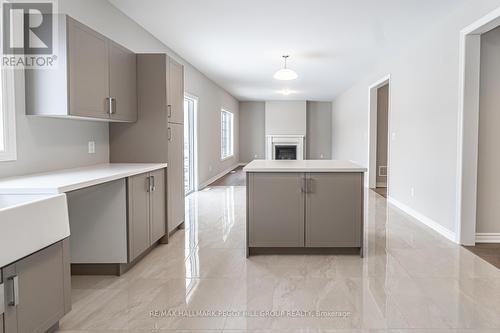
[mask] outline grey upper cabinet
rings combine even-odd
[[[128,228],[129,250],[129,262],[131,262],[142,254],[151,246],[166,234],[166,208],[165,173],[164,169],[154,171],[138,175],[132,176],[128,178]]]
[[[363,215],[363,173],[311,173],[306,175],[307,183],[305,231],[307,247],[361,247],[361,239]]]
[[[2,269],[5,297],[5,309],[3,326],[6,333],[23,332],[43,332],[54,326],[62,316],[70,310],[70,304],[65,304],[70,302],[70,280],[68,247],[63,244],[68,241],[67,239],[46,248]]]
[[[133,123],[113,123],[109,125],[110,161],[114,163],[128,162],[133,163],[164,163],[168,161],[167,152],[167,97],[166,93],[167,83],[165,76],[168,58],[166,54],[138,54],[137,59],[137,81],[138,103],[138,120]]]
[[[173,59],[169,57],[168,68],[167,102],[168,114],[168,121],[174,123],[183,124],[184,120],[184,112],[183,108],[184,102],[184,67]]]
[[[184,172],[184,165],[179,161],[184,161],[184,148],[183,144],[184,138],[184,127],[182,124],[168,123],[168,158],[169,162],[167,170],[168,172],[168,229],[170,233],[172,231],[184,222],[185,213],[184,211],[185,207]],[[170,163],[170,161],[174,161],[174,163]]]
[[[86,117],[106,119],[109,118],[108,110],[106,105],[109,94],[109,65],[108,48],[109,46],[107,38],[78,22],[68,17],[67,23],[68,43],[68,59],[69,67],[68,71],[69,89],[69,115],[81,117]]]
[[[303,177],[301,173],[247,173],[249,188],[248,200],[249,228],[249,247],[304,247],[304,195],[302,188]]]
[[[149,173],[132,176],[128,178],[128,224],[129,254],[129,262],[131,262],[147,249],[148,249],[151,243],[150,240],[150,218],[149,195]]]
[[[57,67],[49,70],[45,69],[26,69],[25,74],[26,96],[26,113],[30,115],[110,121],[135,121],[137,116],[136,63],[136,55],[132,52],[115,43],[106,37],[66,15],[59,14],[53,16],[57,21],[58,32],[57,47],[58,52]]]
[[[137,121],[137,74],[136,55],[127,49],[111,41],[109,43],[109,76],[110,84],[109,84],[111,103],[110,118],[114,120],[133,122]]]
[[[151,243],[156,242],[166,234],[166,203],[166,186],[165,169],[160,169],[162,170],[157,170],[150,173],[150,177],[152,177],[152,191],[150,195],[150,221],[151,239]]]

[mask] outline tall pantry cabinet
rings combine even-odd
[[[184,152],[183,148],[184,140],[184,113],[183,109],[184,91],[184,67],[166,54],[137,54],[137,76],[138,118],[136,123],[110,123],[110,161],[117,163],[121,162],[138,163],[167,163],[167,223],[169,233],[180,227],[184,221]]]

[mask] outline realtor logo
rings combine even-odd
[[[4,24],[3,29],[3,50],[4,54],[51,54],[53,42],[53,20],[52,12],[53,8],[52,3],[3,3],[3,20]]]
[[[22,1],[8,2],[4,0],[2,4],[2,48],[3,52],[2,67],[11,67],[38,68],[42,67],[49,68],[54,68],[54,61],[57,57],[54,54],[54,36],[56,29],[54,29],[55,20],[54,11],[54,1],[38,1],[26,2]]]

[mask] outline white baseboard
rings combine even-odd
[[[500,243],[500,233],[476,233],[476,243]]]
[[[198,189],[199,191],[203,189],[215,181],[221,178],[239,166],[240,166],[240,163],[236,163],[236,164],[214,176],[206,181],[198,185]]]
[[[456,233],[444,227],[435,221],[404,204],[391,197],[388,197],[388,202],[394,206],[417,220],[435,231],[452,242],[457,243]]]

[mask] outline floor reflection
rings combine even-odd
[[[315,332],[327,329],[331,332],[359,332],[370,329],[379,332],[457,332],[497,332],[500,328],[500,271],[468,251],[452,243],[396,209],[387,205],[386,200],[372,191],[366,191],[364,258],[354,255],[280,256],[274,255],[245,258],[245,187],[215,187],[191,194],[186,200],[186,228],[175,233],[167,245],[159,246],[122,277],[73,276],[73,309],[61,322],[61,330],[90,331],[121,330],[131,332],[156,329],[168,331],[185,330],[269,330],[285,332]],[[199,311],[237,311],[238,315],[205,317],[199,316],[151,316],[151,312],[158,310]],[[318,311],[322,314],[337,312],[350,313],[344,317],[318,316],[291,316],[292,311]],[[266,315],[270,310],[275,311],[274,316]]]

